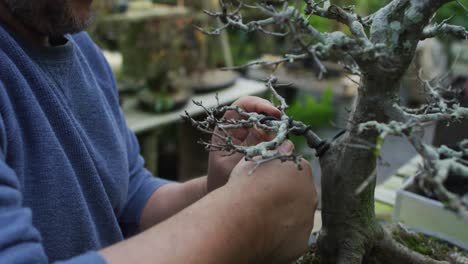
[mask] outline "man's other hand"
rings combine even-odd
[[[317,205],[317,196],[309,162],[301,159],[302,170],[298,169],[296,164],[290,161],[284,162],[277,160],[265,163],[259,166],[251,173],[256,164],[250,161],[241,160],[232,171],[231,177],[226,187],[230,188],[234,186],[242,190],[243,195],[250,199],[260,213],[262,227],[257,231],[257,235],[262,236],[263,245],[259,247],[261,251],[259,258],[265,260],[261,263],[288,263],[307,251],[307,247],[309,236],[313,227],[315,210]],[[280,153],[289,154],[293,151],[293,145],[290,141],[286,141],[279,147]]]
[[[229,156],[226,156],[227,152],[211,152],[209,156],[207,188],[209,192],[224,185],[228,180],[232,170],[241,159],[243,156],[239,152]],[[234,141],[234,144],[248,146],[255,145],[263,141],[271,140],[271,135],[261,130],[254,128],[241,128],[228,130]],[[248,96],[241,98],[235,102],[233,104],[248,112],[266,113],[279,118],[282,113],[277,109],[267,100],[258,97]],[[235,111],[229,111],[225,113],[224,118],[231,119],[242,119]],[[212,144],[222,144],[219,138],[213,136],[211,140]],[[220,133],[220,131],[216,128],[215,132]]]
[[[256,164],[242,159],[233,169],[227,184],[213,191],[168,219],[129,239],[100,251],[101,255],[111,264],[137,263],[152,263],[156,260],[160,263],[191,263],[198,264],[223,263],[227,264],[250,263],[289,263],[307,250],[307,243],[313,223],[317,200],[310,165],[302,159],[302,170],[298,170],[297,165],[293,162],[271,161],[263,164],[250,173]],[[292,153],[293,145],[287,140],[279,147],[279,151],[286,155]]]

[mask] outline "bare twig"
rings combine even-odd
[[[345,65],[349,61],[359,62],[380,59],[383,55],[381,51],[385,46],[380,43],[375,45],[371,43],[365,32],[361,18],[350,11],[335,5],[331,5],[326,7],[320,7],[319,3],[315,3],[312,1],[306,1],[306,13],[322,16],[331,19],[336,20],[347,25],[353,34],[354,38],[347,36],[341,32],[321,33],[309,23],[308,19],[296,6],[288,6],[288,1],[280,1],[284,5],[279,10],[269,4],[264,2],[260,2],[255,5],[249,5],[241,1],[236,1],[238,5],[231,10],[223,0],[220,0],[221,11],[204,11],[210,16],[217,18],[225,24],[220,27],[212,30],[207,30],[197,27],[196,28],[209,35],[218,35],[223,31],[230,27],[247,32],[259,31],[269,35],[280,37],[291,36],[300,47],[304,53],[295,55],[288,55],[281,59],[273,62],[257,61],[232,68],[238,69],[255,65],[273,65],[300,59],[305,59],[309,58],[316,63],[320,70],[319,74],[320,78],[326,71],[325,67],[320,60],[326,60],[343,61]],[[245,22],[239,11],[244,8],[255,9],[260,11],[269,17],[262,19],[249,21]],[[266,28],[273,25],[287,25],[288,29],[286,32],[275,32]],[[307,43],[303,41],[302,35],[306,35],[313,40]],[[355,74],[359,74],[359,70],[354,65],[350,65]],[[352,56],[353,60],[347,60],[347,58]]]
[[[264,60],[258,60],[250,62],[246,64],[232,67],[225,67],[221,69],[226,70],[234,70],[246,68],[253,66],[275,66],[279,65],[283,63],[292,63],[298,60],[302,60],[308,58],[307,54],[297,54],[299,55],[291,54],[285,54],[284,57],[277,60],[270,61]]]
[[[272,75],[265,83],[280,104],[276,107],[281,111],[281,117],[277,118],[260,113],[251,112],[247,112],[237,106],[223,106],[218,104],[218,106],[210,109],[204,107],[201,102],[194,102],[195,105],[202,107],[207,116],[204,120],[197,121],[187,113],[185,117],[195,127],[200,131],[219,139],[215,141],[222,143],[205,142],[201,142],[208,151],[220,151],[225,152],[227,156],[235,153],[240,153],[244,155],[245,159],[256,163],[255,168],[264,163],[273,160],[278,159],[282,161],[294,161],[300,169],[300,160],[301,156],[294,153],[290,155],[285,155],[279,152],[278,148],[287,138],[289,134],[301,135],[305,137],[309,146],[323,152],[325,143],[307,126],[301,122],[291,119],[285,112],[288,106],[284,98],[277,93],[275,89],[278,79]],[[275,135],[273,139],[250,146],[240,145],[231,135],[229,131],[240,128],[255,128],[274,133]],[[224,114],[229,111],[233,111],[243,118],[240,119],[225,119]]]
[[[454,25],[447,24],[447,23],[452,17],[448,18],[441,22],[441,23],[426,27],[423,31],[421,37],[421,39],[431,38],[436,36],[449,35],[453,36],[460,39],[467,39],[468,37],[468,30],[462,26]]]
[[[465,119],[468,120],[468,108],[461,107],[457,104],[449,105],[447,104],[438,90],[427,81],[425,81],[427,91],[432,99],[430,105],[417,109],[411,113],[405,112],[406,122],[391,121],[387,125],[373,121],[360,124],[360,131],[371,129],[375,130],[379,132],[378,143],[382,143],[386,136],[391,135],[401,136],[407,138],[411,144],[422,157],[424,161],[421,171],[417,177],[419,186],[429,195],[434,195],[450,209],[456,212],[460,215],[468,218],[468,202],[460,196],[449,191],[444,184],[449,174],[453,173],[462,177],[468,178],[468,166],[463,156],[468,154],[468,140],[462,141],[459,146],[460,152],[442,145],[439,149],[423,143],[421,138],[414,133],[417,131],[421,131],[424,125],[430,122],[439,121],[452,121]],[[428,109],[432,109],[436,112],[430,114],[426,113],[418,114],[424,111],[425,113]],[[399,108],[401,112],[406,111],[402,108]]]

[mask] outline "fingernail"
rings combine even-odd
[[[292,153],[294,146],[291,141],[287,140],[280,145],[278,149],[280,153],[284,154],[288,154]]]

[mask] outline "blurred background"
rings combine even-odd
[[[206,174],[208,153],[196,141],[206,137],[179,120],[184,108],[201,119],[204,114],[191,103],[191,99],[202,100],[209,106],[215,106],[214,96],[218,92],[221,103],[227,104],[244,95],[255,95],[270,98],[261,80],[272,73],[271,69],[259,67],[234,71],[219,71],[220,67],[238,65],[261,58],[272,59],[294,51],[295,47],[288,38],[268,36],[260,32],[246,33],[236,30],[228,30],[218,36],[208,36],[197,30],[195,26],[210,30],[220,26],[217,21],[204,14],[203,9],[216,10],[219,4],[217,0],[95,0],[95,21],[88,32],[103,50],[117,78],[122,107],[130,127],[138,136],[148,168],[159,177],[183,181]],[[313,62],[305,61],[279,67],[275,72],[281,83],[292,83],[279,91],[290,104],[289,115],[310,125],[324,137],[331,137],[346,126],[348,116],[357,92],[359,77],[347,74],[339,63],[325,62],[328,72],[321,81],[317,77],[317,68]],[[422,42],[418,50],[417,55],[403,82],[401,89],[401,102],[409,106],[417,106],[425,101],[416,73],[421,69],[424,78],[443,77],[445,84],[456,89],[463,103],[467,104],[468,50],[467,43],[446,37],[442,39],[433,39]],[[416,154],[403,140],[391,138],[385,143],[378,173],[379,182],[383,182]],[[444,124],[434,124],[426,133],[427,141],[437,144],[450,144],[468,134],[467,124],[456,124],[448,127]],[[451,17],[450,23],[468,26],[468,20],[464,11],[455,3],[447,5],[438,12],[433,22],[438,22]],[[365,0],[349,1],[331,1],[342,6],[354,5],[355,11],[363,17],[376,11],[388,2],[384,0]],[[348,30],[342,25],[313,15],[309,22],[316,28],[323,32]],[[301,138],[292,138],[298,150],[315,165],[316,160]],[[243,14],[244,21],[259,19],[264,16],[254,9]],[[318,180],[320,173],[318,166],[314,166]],[[281,31],[280,27],[267,29]]]

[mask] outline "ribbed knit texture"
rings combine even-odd
[[[166,181],[155,178],[144,168],[137,141],[134,135],[127,127],[118,104],[116,84],[109,67],[101,53],[85,32],[68,37],[68,43],[59,47],[43,48],[30,46],[8,32],[4,25],[0,24],[0,263],[48,263],[63,259],[67,263],[103,263],[104,261],[95,251],[119,241],[136,232],[143,207],[152,193]]]

